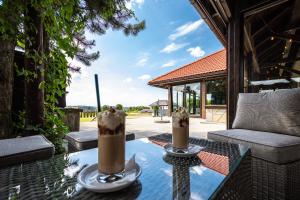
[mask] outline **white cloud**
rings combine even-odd
[[[204,56],[205,55],[205,51],[200,48],[202,47],[196,46],[198,47],[193,47],[186,50],[191,53],[190,54],[190,55],[197,58],[200,57]]]
[[[204,172],[205,170],[206,172],[206,168],[202,166],[197,166],[190,168],[192,169],[191,172],[192,173],[196,174],[201,176]]]
[[[146,52],[142,52],[144,53],[140,53],[138,57],[138,60],[136,64],[138,66],[145,66],[147,63],[149,59],[149,56],[150,54]]]
[[[126,1],[125,5],[128,9],[132,9],[135,5],[136,6],[140,8],[141,8],[144,3],[144,0],[131,0],[127,2]]]
[[[161,169],[163,168],[159,169],[167,175],[167,176],[172,177],[173,173],[172,173],[171,169]]]
[[[130,77],[129,77],[125,79],[124,78],[124,82],[129,83],[133,81],[134,80]]]
[[[142,58],[138,60],[137,65],[140,66],[145,66],[148,60],[148,58]]]
[[[153,87],[149,86],[143,81],[137,81],[133,86],[129,86],[129,84],[124,84],[124,75],[116,73],[110,69],[105,69],[103,68],[109,64],[105,63],[99,65],[102,67],[96,69],[98,70],[94,72],[92,68],[87,68],[88,77],[82,77],[79,73],[79,78],[73,79],[71,84],[68,88],[67,101],[67,106],[87,105],[92,106],[96,106],[97,101],[96,96],[95,86],[93,74],[98,72],[101,105],[109,105],[113,106],[119,103],[125,106],[135,106],[142,105],[146,106],[152,103],[158,99],[167,99],[167,90]],[[131,98],[134,96],[136,98]]]
[[[90,72],[91,69],[86,67],[82,67],[81,69],[81,73],[71,73],[72,79],[71,85],[67,88],[68,93],[67,94],[66,99],[67,97],[67,104],[68,106],[73,105],[95,105],[97,101],[96,100],[95,84],[94,80],[93,73]],[[101,82],[101,76],[99,76],[99,82]],[[101,87],[101,83],[99,83],[100,87],[100,91],[102,89]],[[89,97],[87,98],[82,98],[84,97]]]
[[[80,72],[74,72],[70,71],[71,77],[72,79],[76,79],[85,78],[89,76],[87,69],[87,66],[86,66],[80,62],[78,60],[74,59],[67,58],[68,64],[68,65],[76,67],[80,67]]]
[[[175,65],[176,63],[176,61],[175,60],[171,60],[161,66],[161,68],[171,67]]]
[[[188,45],[188,43],[182,43],[180,44],[172,43],[168,45],[165,47],[165,48],[160,51],[160,52],[169,53],[176,51]]]
[[[147,80],[151,78],[152,77],[148,74],[145,74],[140,76],[139,75],[138,79],[143,80]]]
[[[129,90],[134,91],[138,89],[134,87],[130,87]]]
[[[140,5],[143,4],[144,4],[144,0],[135,0],[136,3]]]
[[[167,37],[171,40],[174,40],[178,38],[179,37],[181,37],[190,33],[194,31],[198,28],[199,28],[202,23],[203,25],[203,21],[204,20],[200,19],[194,22],[189,22],[177,28],[176,28],[175,32]]]
[[[194,200],[203,200],[206,198],[204,198],[200,195],[197,193],[191,192],[191,194],[190,198]]]
[[[123,106],[135,106],[142,105],[147,106],[158,99],[167,99],[167,90],[146,85],[148,80],[139,80],[137,77],[144,74],[148,74],[152,76],[153,75],[146,70],[150,70],[145,67],[141,67],[137,68],[136,64],[138,60],[144,56],[148,55],[149,59],[146,65],[148,65],[151,59],[151,54],[145,51],[138,53],[132,51],[125,55],[121,52],[104,54],[101,58],[92,63],[90,67],[83,66],[81,74],[77,73],[72,75],[72,82],[67,89],[68,92],[67,97],[67,105],[70,106],[83,105],[96,106],[97,104],[95,85],[94,74],[98,74],[101,105],[109,105],[114,106],[120,102]],[[132,82],[126,84],[124,80],[129,77],[133,78]],[[106,39],[102,37],[101,41],[106,41]],[[122,59],[114,59],[119,56]],[[111,43],[106,44],[110,47]],[[130,42],[126,45],[132,45]],[[128,41],[127,37],[124,41]],[[74,65],[78,63],[72,62]],[[133,68],[129,69],[133,64]],[[89,37],[93,38],[92,35]]]

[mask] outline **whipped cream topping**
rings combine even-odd
[[[176,110],[176,111],[172,113],[172,125],[175,127],[185,127],[189,125],[189,114],[186,110],[185,108],[180,107],[180,108]]]
[[[109,110],[102,112],[98,114],[98,126],[104,126],[109,129],[111,130],[115,130],[117,126],[118,127],[121,124],[125,125],[125,122],[126,114],[124,111],[113,109],[115,108],[110,108]]]

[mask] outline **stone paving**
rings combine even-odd
[[[155,123],[155,121],[159,121],[160,119],[159,117],[155,118],[150,116],[144,116],[142,117],[130,118],[126,119],[126,131],[131,133],[135,133],[136,138],[148,137],[154,135],[165,133],[171,133],[171,123]],[[206,122],[206,120],[199,118],[190,118],[190,136],[200,138],[207,138],[207,132],[215,130],[226,130],[226,125],[222,123],[216,123]],[[93,122],[82,122],[80,125],[80,130],[83,131],[93,130],[97,130],[97,124],[94,120]],[[172,120],[168,117],[164,117],[163,120]]]

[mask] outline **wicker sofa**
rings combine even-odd
[[[253,199],[300,199],[300,88],[295,89],[291,89],[277,90],[273,92],[263,93],[246,93],[240,94],[237,107],[236,116],[233,125],[233,129],[222,131],[213,131],[208,133],[208,138],[213,140],[237,143],[251,146],[252,169]]]

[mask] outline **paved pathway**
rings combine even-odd
[[[158,134],[165,133],[171,133],[171,123],[154,123],[155,120],[160,120],[160,118],[154,118],[150,116],[144,116],[146,117],[142,117],[130,118],[126,119],[126,131],[128,132],[135,133],[136,138],[146,137]],[[219,130],[224,130],[226,129],[226,125],[222,123],[209,123],[202,119],[198,118],[191,118],[190,121],[190,136],[193,137],[203,138],[207,138],[207,133],[208,131]],[[95,122],[82,122],[80,125],[80,130],[84,131],[91,130],[97,130],[97,123]],[[172,120],[168,117],[164,117],[163,120]]]

